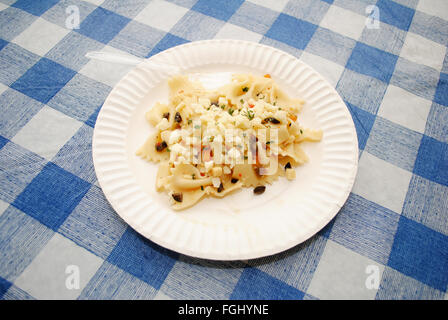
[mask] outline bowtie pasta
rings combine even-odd
[[[302,128],[296,119],[305,101],[288,97],[275,83],[268,74],[262,77],[246,74],[234,74],[230,83],[216,90],[205,90],[200,82],[191,80],[186,76],[175,76],[169,80],[170,95],[168,104],[158,103],[146,113],[146,119],[156,129],[135,154],[146,160],[160,163],[156,179],[156,190],[167,192],[173,209],[178,210],[190,207],[206,196],[223,197],[232,192],[243,187],[253,187],[255,194],[264,193],[266,186],[282,175],[291,180],[295,179],[295,167],[309,161],[300,144],[305,141],[316,142],[322,140],[322,131]]]

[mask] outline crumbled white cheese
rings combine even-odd
[[[156,128],[160,130],[161,131],[168,129],[170,126],[170,125],[167,119],[165,118],[164,118],[157,124]]]
[[[214,163],[214,162],[215,161],[212,160],[204,162],[205,170],[207,172],[213,167]]]
[[[219,187],[221,183],[221,181],[219,177],[213,177],[212,179],[212,183],[215,188],[219,188]]]

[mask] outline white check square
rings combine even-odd
[[[60,149],[77,131],[81,127],[82,123],[62,113],[47,106],[45,106],[13,137],[12,141],[17,144],[39,155],[48,160],[51,160],[57,153]]]
[[[411,32],[408,32],[400,54],[400,56],[409,60],[416,63],[425,65],[433,68],[438,71],[442,69],[443,64],[446,52],[446,47],[442,45],[421,36]]]
[[[8,86],[4,85],[5,84],[0,83],[0,95],[8,89]]]
[[[154,300],[171,300],[173,299],[169,297],[159,290],[154,298]]]
[[[3,201],[4,200],[0,200],[0,217],[8,207],[9,205],[8,203]]]
[[[234,24],[226,23],[215,36],[216,39],[233,39],[250,41],[254,42],[258,42],[262,39],[262,35],[243,28],[235,25]]]
[[[412,173],[389,163],[370,154],[365,150],[361,156],[359,163],[357,176],[353,188],[352,192],[395,212],[401,214],[405,198],[412,175]]]
[[[420,0],[418,3],[416,10],[423,12],[430,15],[436,16],[445,20],[447,20],[448,8],[448,1],[444,0]]]
[[[31,25],[15,38],[11,41],[33,53],[38,55],[43,56],[48,52],[63,38],[70,32],[70,30],[62,28],[41,18],[37,18]]]
[[[426,121],[431,108],[432,103],[431,101],[417,96],[403,89],[393,85],[389,85],[385,94],[378,112],[380,116],[391,121],[418,132],[423,133],[425,132]]]
[[[91,3],[98,6],[102,4],[105,0],[82,0],[85,2]]]
[[[264,7],[271,9],[275,11],[282,12],[289,0],[248,0],[251,2]]]
[[[97,81],[112,87],[128,73],[135,66],[124,64],[106,62],[98,60],[90,60],[79,72],[79,73]],[[105,46],[100,52],[105,52],[132,57],[134,57],[128,53],[114,48],[109,46]]]
[[[306,52],[305,51],[299,59],[303,61],[309,65],[325,77],[330,83],[334,87],[336,87],[337,83],[341,76],[343,71],[344,71],[344,67],[331,61],[316,55]]]
[[[168,32],[180,19],[188,10],[188,9],[181,7],[163,0],[154,0],[137,15],[134,20],[158,29]]]
[[[319,26],[326,28],[335,32],[351,38],[357,40],[361,35],[365,26],[366,18],[358,14],[353,12],[333,5],[331,6],[322,20]]]
[[[325,248],[307,292],[313,296],[323,300],[338,299],[355,299],[366,300],[375,298],[382,275],[384,270],[384,266],[370,259],[360,255],[328,239]]]
[[[76,299],[104,261],[85,249],[78,246],[73,242],[55,232],[53,237],[31,263],[17,279],[14,283],[16,286],[27,292],[37,299],[58,300]]]

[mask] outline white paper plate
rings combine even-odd
[[[106,100],[98,116],[93,137],[93,159],[100,186],[116,212],[133,228],[145,237],[166,248],[188,255],[203,258],[221,260],[250,259],[274,254],[292,247],[308,239],[326,225],[337,213],[346,200],[352,187],[357,170],[358,152],[356,131],[349,111],[337,93],[325,79],[309,66],[290,55],[277,49],[255,43],[233,40],[210,40],[189,43],[166,50],[148,59],[180,66],[184,74],[204,74],[211,86],[222,84],[232,72],[248,72],[259,75],[269,74],[291,96],[307,100],[298,122],[307,127],[324,130],[324,137],[320,143],[305,143],[304,148],[310,159],[309,163],[297,168],[297,179],[291,182],[281,178],[267,187],[265,194],[255,196],[251,188],[244,188],[239,192],[221,199],[206,198],[192,208],[178,212],[169,209],[168,194],[155,192],[156,164],[146,162],[135,156],[135,152],[147,138],[151,130],[143,115],[156,101],[168,101],[168,84],[169,74],[144,68],[144,62],[126,75],[115,87]]]

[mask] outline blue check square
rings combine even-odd
[[[35,219],[24,213],[13,206],[9,206],[0,217],[0,277],[12,282],[14,282],[21,273],[25,270],[53,236],[55,232],[35,220]]]
[[[12,139],[23,127],[31,119],[40,111],[43,106],[44,105],[15,90],[7,89],[0,97],[1,105],[0,130],[0,135],[4,136],[5,138]]]
[[[426,179],[417,175],[413,175],[407,192],[402,211],[402,215],[443,234],[448,235],[448,207],[448,187]]]
[[[434,98],[434,102],[446,106],[448,106],[448,74],[446,73],[441,73]]]
[[[172,47],[186,43],[190,42],[189,41],[180,37],[174,35],[170,33],[167,33],[156,45],[152,50],[147,56],[148,57],[149,57]]]
[[[10,86],[12,88],[22,93],[43,103],[46,103],[70,81],[75,76],[76,72],[50,60],[46,58],[42,58],[21,77]]]
[[[359,42],[358,42],[353,50],[351,55],[347,63],[347,68],[362,74],[376,78],[389,84],[390,79],[392,76],[398,56],[386,52]]]
[[[444,106],[434,102],[432,105],[429,113],[427,119],[425,131],[425,134],[442,142],[448,143],[448,110],[447,106]]]
[[[2,50],[8,43],[8,42],[2,39],[0,39],[0,50]]]
[[[272,26],[266,34],[267,37],[283,42],[289,45],[298,49],[303,50],[311,39],[313,35],[317,28],[317,26],[313,24],[293,17],[282,13],[278,17]]]
[[[266,33],[273,23],[277,17],[279,13],[272,10],[268,8],[257,5],[247,1],[246,0],[230,19],[228,23],[231,23],[252,31],[257,33],[262,34]]]
[[[15,7],[25,11],[32,14],[36,16],[40,16],[46,11],[60,1],[58,0],[38,0],[40,1],[32,0],[17,0],[13,5],[13,7]]]
[[[444,293],[425,284],[411,277],[405,275],[389,267],[386,266],[381,277],[381,282],[376,297],[377,300],[443,300]]]
[[[414,131],[378,116],[375,121],[366,145],[365,150],[371,154],[396,166],[412,172],[420,143],[422,138],[422,134]]]
[[[393,25],[403,30],[408,31],[412,21],[415,12],[416,11],[412,9],[402,5],[390,0],[380,0],[375,4],[379,9],[380,15],[379,17],[380,21]]]
[[[367,200],[362,197],[352,193],[336,217],[329,239],[330,239],[362,255],[382,264],[386,263],[389,256],[394,239],[394,235],[399,221],[400,215],[373,202]]]
[[[0,190],[0,199],[8,203],[12,203],[22,192],[25,188],[39,172],[40,172],[47,162],[46,160],[18,145],[13,142],[9,142],[0,149],[0,181],[2,182]]]
[[[349,69],[345,69],[342,74],[337,84],[336,89],[343,99],[345,101],[376,116],[387,88],[387,84],[375,78],[358,73]]]
[[[10,43],[0,51],[0,82],[9,86],[15,82],[18,79],[37,62],[41,59],[39,56],[30,52],[27,50],[13,43]]]
[[[413,172],[427,179],[443,185],[448,186],[448,145],[428,136],[424,135],[421,142]]]
[[[358,138],[358,146],[360,150],[363,150],[365,146],[371,130],[375,120],[375,115],[361,109],[347,102],[346,103],[351,114],[354,122]]]
[[[432,287],[442,291],[446,291],[448,282],[448,237],[429,228],[421,224],[402,216],[400,219],[388,263],[389,266],[408,276],[418,280]]]
[[[240,300],[275,300],[279,299],[288,300],[298,300],[303,299],[304,293],[297,289],[255,268],[247,267],[241,275],[239,280],[232,293],[229,299]]]
[[[192,10],[196,11],[209,16],[225,21],[227,21],[241,5],[245,1],[241,0],[217,0],[213,1],[203,0],[199,0],[192,8]]]
[[[113,40],[109,42],[109,45],[129,53],[136,56],[143,57],[147,56],[152,49],[164,36],[165,32],[159,30],[135,21],[132,21],[128,24],[127,24]]]
[[[93,113],[102,105],[111,89],[110,87],[87,77],[81,74],[77,73],[48,103],[49,106],[64,113],[65,114],[82,122],[87,121],[91,115]]]
[[[13,283],[11,283],[5,279],[1,277],[0,278],[0,298],[1,300],[4,294],[5,294],[12,284]]]
[[[106,44],[114,38],[131,20],[127,18],[105,9],[98,7],[88,16],[85,19],[81,24],[78,32],[93,39]]]
[[[74,242],[78,245],[85,248],[100,257],[106,259],[116,245],[127,228],[127,224],[118,216],[106,199],[101,189],[94,185],[89,190],[78,205],[59,228],[58,232]]]
[[[48,163],[15,200],[12,205],[34,218],[49,228],[56,231],[81,200],[92,185],[52,163]]]
[[[418,11],[416,11],[411,24],[409,31],[413,33],[418,34],[426,38],[441,44],[445,46],[448,42],[448,21],[444,19]],[[442,72],[447,72],[446,70]]]
[[[403,58],[399,57],[395,66],[390,83],[406,90],[416,95],[431,101],[433,100],[437,85],[440,78],[440,72],[430,67],[421,64],[415,63]]]
[[[0,11],[0,38],[10,41],[12,40],[30,26],[31,23],[37,19],[37,17],[30,14],[17,8],[10,7]]]
[[[10,141],[2,136],[0,136],[0,149],[3,148],[4,145]]]
[[[71,137],[52,159],[52,162],[67,171],[90,183],[94,184],[97,180],[94,168],[92,156],[92,142],[93,130],[90,126],[82,125],[80,129]]]
[[[154,287],[159,289],[175,263],[178,255],[153,243],[144,238],[131,228],[128,228],[125,232],[112,252],[106,260]]]

